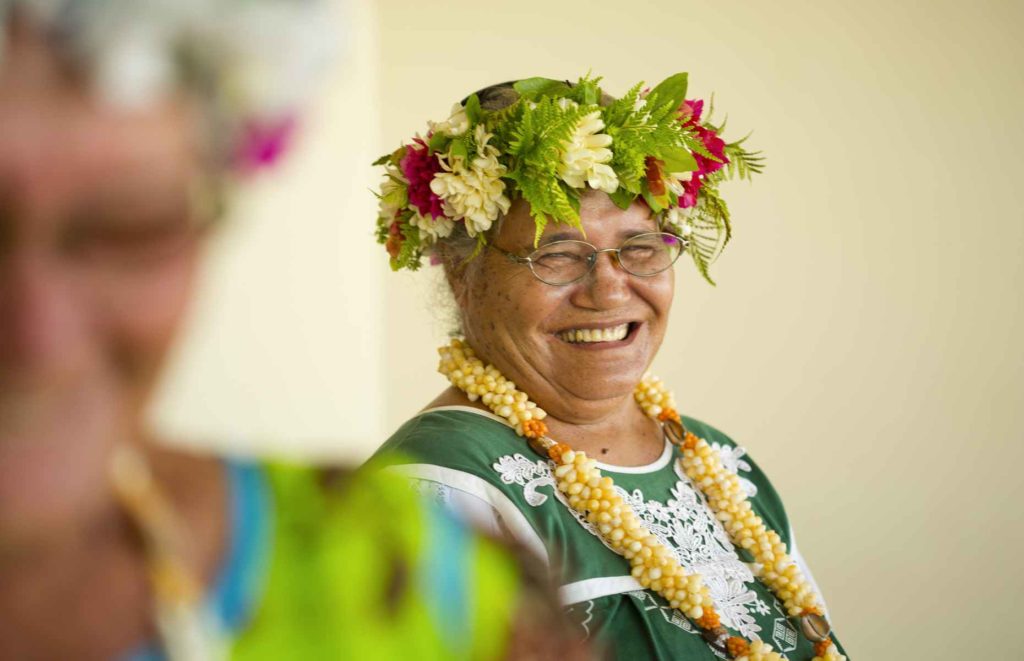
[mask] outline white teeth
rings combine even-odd
[[[563,332],[559,334],[560,339],[572,343],[586,343],[609,342],[619,341],[625,339],[629,332],[629,324],[625,323],[615,327],[600,329],[576,329]]]

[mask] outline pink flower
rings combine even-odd
[[[696,205],[697,199],[701,186],[700,177],[695,173],[690,180],[682,182],[684,193],[679,198],[678,203],[681,208],[688,208]]]
[[[250,173],[273,165],[289,147],[296,127],[296,120],[294,116],[287,116],[272,120],[249,120],[242,128],[242,133],[235,152],[234,158],[235,168],[244,173]]]
[[[694,100],[685,100],[680,107],[680,121],[686,126],[694,126],[698,124],[701,117],[703,106],[703,100],[698,99]]]
[[[715,132],[698,124],[694,129],[707,151],[713,155],[717,160],[710,159],[698,153],[693,153],[698,165],[698,169],[697,174],[704,175],[721,169],[728,161],[724,153],[725,143]]]
[[[430,154],[427,144],[421,138],[414,138],[414,145],[408,145],[405,154],[400,161],[400,167],[404,176],[409,181],[408,194],[409,202],[418,209],[420,215],[425,217],[429,216],[435,219],[444,215],[441,198],[431,190],[430,184],[434,177],[442,168],[436,156]]]
[[[703,107],[703,100],[695,100],[685,100],[679,109],[680,119],[684,126],[693,131],[706,149],[715,159],[709,158],[699,153],[693,152],[698,168],[688,182],[683,182],[684,193],[679,199],[680,207],[685,208],[695,206],[704,176],[719,170],[729,162],[724,153],[725,143],[713,130],[700,123]]]

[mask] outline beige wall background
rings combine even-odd
[[[768,172],[753,185],[734,184],[726,191],[735,219],[735,239],[715,267],[716,289],[703,283],[690,265],[681,264],[672,326],[656,365],[689,414],[708,420],[742,443],[773,478],[853,660],[1015,658],[1016,606],[1024,589],[1022,503],[1024,364],[1022,304],[1024,225],[1020,156],[1024,151],[1021,26],[1024,4],[1016,2],[742,2],[526,0],[515,2],[356,0],[348,5],[349,50],[284,177],[246,196],[236,234],[216,251],[199,308],[161,410],[163,423],[184,437],[234,439],[236,448],[363,456],[444,386],[434,361],[446,327],[434,311],[436,280],[430,273],[387,275],[383,250],[372,245],[373,177],[365,163],[446,115],[453,101],[486,84],[533,75],[574,78],[592,69],[612,93],[686,69],[694,96],[714,93],[735,137],[753,128],[752,143],[768,153]]]

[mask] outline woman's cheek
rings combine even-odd
[[[198,261],[198,245],[156,264],[148,265],[130,274],[123,274],[108,279],[99,292],[100,304],[102,308],[102,332],[105,337],[109,358],[129,396],[139,406],[143,405],[156,381],[162,364],[170,349],[188,310],[194,287]]]

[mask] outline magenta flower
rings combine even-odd
[[[703,107],[703,100],[696,99],[684,101],[679,110],[681,123],[695,133],[705,148],[715,159],[709,158],[699,153],[693,152],[698,167],[689,181],[683,182],[684,194],[679,197],[679,206],[683,208],[693,207],[696,203],[698,195],[702,186],[704,176],[719,170],[729,162],[724,153],[725,143],[715,131],[700,123]]]
[[[430,184],[437,172],[441,171],[441,166],[435,155],[430,154],[427,144],[421,138],[414,138],[414,145],[408,145],[404,155],[400,161],[400,167],[404,176],[408,181],[408,195],[409,201],[419,212],[421,216],[435,219],[444,215],[441,198],[431,190]]]
[[[694,100],[685,100],[680,107],[680,121],[687,127],[698,125],[701,117],[703,106],[703,100],[698,99]]]
[[[243,173],[251,173],[273,165],[289,147],[296,127],[296,117],[286,116],[275,120],[250,120],[242,127],[242,133],[235,152],[234,160],[235,168]]]
[[[722,168],[728,161],[724,153],[725,143],[715,132],[701,125],[696,125],[694,129],[707,151],[713,155],[717,160],[710,159],[698,153],[693,154],[699,166],[697,173],[703,175],[716,171]]]
[[[701,179],[695,172],[689,181],[682,182],[684,193],[678,197],[678,203],[681,208],[688,208],[696,205],[697,199],[701,186]]]

